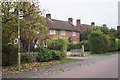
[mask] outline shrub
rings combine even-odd
[[[17,59],[18,53],[18,49],[16,45],[14,45],[8,44],[10,45],[6,44],[8,45],[2,45],[2,65],[5,66],[10,66],[16,64],[17,64]]]
[[[50,54],[50,50],[45,48],[40,48],[39,52],[37,58],[36,56],[37,61],[42,62],[48,61],[52,60],[52,54]]]
[[[96,31],[92,31],[89,37],[90,45],[91,54],[92,53],[97,53],[95,54],[103,53],[104,45],[105,45],[104,42],[103,32],[102,34],[101,30],[94,30]]]
[[[24,53],[22,54],[21,55],[21,60],[23,63],[26,62],[31,62],[31,59],[29,54]]]
[[[84,43],[80,42],[75,44],[71,42],[68,44],[67,51],[70,51],[72,49],[81,49],[82,48],[82,44]]]
[[[117,46],[117,51],[120,51],[120,39],[117,38],[116,41],[116,45],[117,43],[116,48]]]
[[[52,55],[52,60],[60,60],[65,57],[62,57],[62,53],[59,51],[51,50],[50,52]]]
[[[51,39],[47,40],[46,39],[47,45],[47,46],[49,49],[63,51],[64,53],[67,49],[67,47],[68,41],[65,39],[58,37],[59,38],[54,38],[50,40]]]

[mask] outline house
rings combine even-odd
[[[91,28],[95,27],[95,22],[91,22],[91,25],[85,24],[81,24],[81,20],[79,19],[76,20],[76,25],[77,26],[73,25],[73,18],[68,18],[68,21],[66,21],[54,19],[51,18],[51,14],[46,14],[46,19],[45,17],[46,21],[46,25],[49,29],[49,37],[51,38],[55,38],[56,36],[60,36],[69,40],[73,42],[74,43],[80,42],[80,33],[84,32]]]
[[[49,29],[49,37],[51,38],[55,38],[56,36],[60,36],[74,43],[78,43],[80,40],[80,32],[79,28],[73,25],[73,18],[68,18],[68,21],[66,21],[54,19],[51,18],[51,14],[46,14],[46,25]]]
[[[85,24],[81,24],[81,20],[79,19],[77,20],[76,21],[76,26],[80,31],[80,33],[84,32],[91,28],[94,28],[95,26],[95,22],[91,22],[91,25]]]

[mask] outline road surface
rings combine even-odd
[[[72,70],[64,72],[59,73],[52,75],[47,76],[47,78],[118,78],[118,57],[119,56],[115,55],[114,56],[105,60],[99,61],[91,65],[87,66],[78,67]]]

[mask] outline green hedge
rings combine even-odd
[[[36,60],[40,62],[51,61],[52,59],[52,54],[51,54],[49,49],[44,48],[40,48],[38,55],[36,59],[38,59]]]
[[[65,58],[66,56],[63,52],[55,50],[51,50],[46,48],[38,48],[40,49],[37,57],[37,61],[42,62],[44,62],[54,60],[60,60]]]
[[[108,52],[116,51],[117,49],[117,45],[115,39],[115,37],[110,35],[111,34],[106,34],[100,30],[98,29],[96,29],[92,31],[89,36],[90,48],[91,53],[95,53],[98,54]]]
[[[75,44],[71,42],[70,42],[67,47],[67,51],[70,51],[72,49],[81,49],[82,48],[82,44],[84,43],[80,42]]]
[[[2,65],[5,66],[10,66],[16,64],[17,64],[18,50],[18,49],[16,45],[10,45],[12,44],[7,45],[9,44],[5,45],[2,45]]]
[[[60,37],[55,38],[46,40],[47,46],[48,49],[61,51],[64,52],[67,50],[67,46],[68,42],[67,40]]]
[[[23,53],[21,55],[21,61],[22,63],[31,62],[31,58],[29,54]]]

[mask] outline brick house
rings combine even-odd
[[[95,26],[95,22],[91,22],[91,25],[85,24],[81,24],[81,20],[79,19],[77,19],[76,22],[76,27],[79,29],[80,33],[84,32],[91,28],[94,28]]]
[[[76,20],[76,25],[77,26],[73,25],[73,18],[68,18],[68,21],[65,21],[54,19],[51,18],[51,14],[46,14],[46,19],[45,17],[46,21],[46,25],[49,29],[49,34],[48,34],[50,38],[55,38],[56,36],[60,36],[69,40],[73,42],[74,43],[80,42],[80,33],[84,32],[88,29],[93,28],[91,27],[95,27],[95,22],[91,22],[91,25],[85,24],[81,24],[81,20],[79,19]]]
[[[53,19],[51,18],[51,14],[46,14],[46,24],[49,29],[49,34],[48,34],[50,38],[55,38],[56,36],[60,36],[64,38],[73,42],[74,43],[78,43],[80,40],[80,32],[78,27],[77,29],[77,27],[73,25],[73,19],[72,18],[68,18],[68,21],[65,21]]]

